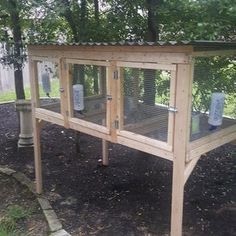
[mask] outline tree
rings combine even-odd
[[[24,60],[21,53],[23,49],[22,36],[22,32],[20,18],[20,8],[18,3],[17,0],[1,0],[0,3],[1,9],[9,15],[9,25],[12,32],[13,38],[13,44],[10,46],[13,50],[13,57],[9,59],[6,61],[9,65],[12,64],[14,69],[15,88],[16,94],[16,98],[19,99],[25,99],[25,96],[23,82],[23,75],[22,71]]]

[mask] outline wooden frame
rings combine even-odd
[[[171,236],[182,236],[182,223],[184,192],[184,186],[201,156],[203,154],[219,146],[231,141],[236,140],[236,125],[233,125],[220,131],[192,142],[189,141],[190,131],[189,126],[191,118],[191,106],[192,86],[194,62],[193,58],[197,56],[231,55],[236,53],[235,49],[224,50],[196,51],[193,45],[177,46],[123,46],[117,45],[113,46],[109,45],[62,46],[56,45],[32,45],[28,47],[30,68],[30,74],[32,101],[32,109],[34,136],[34,142],[36,178],[36,187],[37,193],[42,193],[42,174],[40,140],[40,131],[42,122],[46,121],[89,134],[102,139],[103,161],[103,165],[108,165],[108,142],[118,143],[168,160],[173,162],[172,195],[171,226]],[[122,87],[124,80],[122,70],[123,67],[166,70],[171,71],[170,90],[170,101],[169,106],[173,108],[168,114],[168,136],[166,142],[147,137],[141,134],[149,131],[150,127],[146,127],[152,124],[157,126],[161,119],[166,119],[165,115],[153,118],[149,118],[137,124],[124,125],[124,95]],[[96,65],[106,67],[106,79],[99,80],[99,86],[101,89],[101,94],[90,99],[99,99],[99,96],[108,96],[106,103],[106,119],[103,120],[101,125],[96,124],[73,116],[72,91],[72,82],[70,66],[71,63],[78,64]],[[37,69],[37,61],[45,61],[58,62],[61,91],[61,113],[56,113],[39,106],[38,76]],[[143,130],[137,134],[137,129]],[[137,81],[134,88],[138,88]],[[145,109],[149,110],[148,105]]]

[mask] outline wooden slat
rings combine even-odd
[[[38,75],[37,62],[32,60],[30,56],[29,58],[29,65],[30,83],[31,97],[32,109],[32,113],[34,113],[35,109],[35,108],[40,106],[39,95],[39,90]]]
[[[145,144],[170,152],[172,151],[171,147],[166,143],[158,140],[154,140],[154,139],[137,134],[129,131],[119,130],[121,131],[117,131],[117,134],[120,136],[124,137],[128,139],[134,140],[141,143]]]
[[[95,46],[96,45],[90,46],[81,46],[83,45],[78,46],[74,45],[75,46],[61,45],[28,45],[29,56],[33,52],[39,52],[43,50],[50,51],[59,51],[59,50],[64,53],[66,51],[79,51],[86,52],[90,51],[103,52],[110,52],[114,53],[119,52],[144,52],[148,53],[153,52],[177,53],[192,53],[193,51],[193,46],[189,45],[182,46],[144,46],[146,45],[140,46],[122,46],[117,45],[113,46],[101,46],[103,45]]]
[[[187,158],[187,161],[190,161],[195,158],[216,148],[220,146],[230,142],[236,139],[236,132],[230,132],[232,133],[225,134],[225,135],[220,137],[220,139],[215,139],[211,141],[207,142],[200,146],[190,151]]]
[[[66,88],[67,92],[67,97],[68,101],[67,99],[68,113],[68,119],[74,116],[73,101],[72,102],[73,95],[72,86],[73,82],[72,73],[72,66],[67,64],[66,77],[66,84],[67,84]]]
[[[58,113],[51,111],[41,108],[36,108],[35,111],[35,116],[36,118],[44,120],[48,122],[57,124],[61,126],[64,126],[64,120],[62,115]]]
[[[94,127],[92,126],[97,124],[93,124],[91,127],[90,125],[88,126],[81,125],[81,120],[79,120],[75,118],[70,118],[69,121],[69,126],[70,128],[93,136],[96,137],[109,141],[113,141],[111,139],[110,133],[109,135],[109,130],[104,127],[97,125],[98,126],[102,128],[102,131],[100,128],[99,130],[92,128]],[[87,123],[89,122],[84,121]],[[104,131],[106,132],[103,132]]]
[[[184,177],[184,183],[186,183],[193,170],[201,156],[199,156],[195,158],[185,166]]]
[[[170,97],[169,106],[172,107],[176,107],[176,102],[175,104],[176,98],[176,71],[171,70],[170,88]],[[173,144],[174,125],[174,121],[175,113],[171,112],[169,112],[168,119],[168,131],[167,142],[169,146],[172,146]]]
[[[117,91],[117,109],[119,124],[119,129],[122,130],[124,125],[124,88],[124,72],[123,68],[119,68],[118,66],[118,74]]]
[[[58,51],[47,49],[49,50],[39,50],[41,51],[33,50],[29,51],[30,55],[35,56],[40,55],[45,57],[50,55],[57,58],[63,57],[68,58],[82,60],[86,60],[117,61],[141,62],[151,63],[155,63],[157,62],[161,64],[188,63],[190,58],[187,54],[183,53],[153,52],[147,52],[135,51],[131,52],[123,51],[118,51],[114,52],[110,51],[93,51],[89,50],[87,51],[83,51],[78,48],[76,50],[72,50],[69,47],[68,50],[62,51],[61,49]]]
[[[105,66],[109,66],[110,64],[110,62],[106,61],[100,61],[96,60],[98,61],[92,60],[82,60],[67,58],[66,61],[66,63],[76,64],[85,65],[90,65]]]
[[[53,57],[52,58],[49,54],[48,56],[31,56],[31,58],[32,60],[41,62],[45,61],[50,62],[59,63],[59,58]]]
[[[124,136],[117,135],[117,143],[121,144],[128,147],[133,148],[137,150],[139,150],[143,152],[149,153],[158,157],[159,157],[172,161],[173,159],[173,153],[169,151],[158,148],[148,144],[149,143],[143,143],[139,141],[135,140],[133,140]]]
[[[67,78],[68,74],[68,70],[66,62],[65,64],[65,59],[60,59],[59,68],[59,81],[61,93],[60,92],[61,106],[61,113],[64,118],[64,127],[68,128],[69,126],[68,118],[69,114],[68,107],[68,99],[69,101],[68,93],[69,89],[68,86],[70,86],[68,82],[69,79]]]
[[[213,51],[215,50],[211,51],[196,51],[191,54],[195,57],[203,57],[218,56],[223,56],[234,55],[236,54],[236,50],[230,49],[228,50],[217,50]]]
[[[73,123],[77,123],[79,125],[87,128],[92,129],[96,131],[96,130],[102,133],[106,134],[110,134],[110,133],[109,129],[101,125],[95,124],[87,121],[81,120],[83,119],[74,118],[70,118],[69,121]]]
[[[141,63],[125,61],[117,61],[117,66],[120,67],[125,67],[145,69],[149,69],[164,70],[175,71],[176,69],[176,65],[174,64],[165,64],[151,63],[147,63],[145,62]]]
[[[213,133],[197,140],[191,142],[188,147],[188,151],[190,151],[202,146],[203,145],[211,142],[216,140],[220,140],[223,137],[230,133],[235,132],[236,134],[236,124],[229,127],[223,129],[219,131]]]
[[[119,93],[119,91],[117,91],[117,86],[118,80],[117,80],[113,78],[114,74],[114,73],[117,69],[116,64],[114,61],[108,68],[107,88],[107,94],[111,96],[112,98],[111,100],[107,100],[107,126],[110,131],[111,136],[111,140],[112,138],[113,142],[116,142],[116,129],[114,125],[114,123],[117,118],[117,93]]]

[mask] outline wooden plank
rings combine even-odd
[[[228,50],[221,50],[205,51],[196,51],[192,53],[193,57],[203,57],[218,56],[225,56],[234,55],[236,54],[236,50],[234,49],[230,49]]]
[[[176,106],[178,111],[175,115],[174,138],[173,149],[174,153],[173,164],[172,189],[172,194],[171,217],[171,236],[181,236],[182,234],[183,203],[184,199],[184,183],[185,181],[184,176],[186,155],[187,151],[188,135],[189,124],[188,123],[188,117],[190,112],[189,107],[189,103],[191,103],[191,94],[192,92],[190,88],[192,83],[191,64],[177,64],[176,101]]]
[[[44,120],[48,122],[57,124],[61,126],[64,126],[64,120],[62,115],[58,113],[48,110],[41,108],[36,108],[35,111],[35,116],[36,118]]]
[[[40,56],[31,56],[31,59],[35,61],[41,62],[45,61],[50,62],[59,63],[59,59],[56,57],[51,57],[50,55],[46,56],[42,56],[38,55]]]
[[[189,63],[190,58],[186,53],[164,52],[158,52],[152,51],[148,52],[134,51],[118,51],[114,52],[110,51],[100,51],[92,50],[94,51],[89,50],[85,51],[80,50],[80,48],[76,48],[76,50],[72,50],[69,47],[68,50],[62,51],[62,49],[58,47],[58,51],[55,50],[51,50],[29,51],[30,55],[35,56],[40,55],[45,57],[50,55],[57,58],[63,57],[68,58],[82,60],[94,60],[107,61],[105,60],[112,61],[121,61],[138,62],[155,63],[157,62],[161,64]]]
[[[73,101],[72,102],[73,95],[72,86],[73,82],[72,73],[72,66],[67,64],[65,65],[67,66],[66,73],[66,84],[67,100],[68,117],[68,119],[74,116]]]
[[[149,69],[164,70],[175,71],[176,69],[176,65],[174,64],[166,64],[152,63],[148,63],[144,62],[140,63],[136,62],[122,61],[117,61],[117,66],[120,67],[125,67],[145,69]]]
[[[50,51],[62,51],[63,53],[66,51],[80,51],[85,52],[90,51],[105,52],[103,51],[116,53],[117,52],[138,52],[136,51],[143,52],[154,52],[185,53],[192,53],[193,51],[193,46],[189,45],[173,46],[144,46],[146,45],[140,46],[141,45],[135,46],[126,46],[128,45],[122,46],[117,45],[113,46],[103,45],[94,46],[96,45],[91,46],[87,45],[87,46],[78,45],[80,46],[73,45],[75,46],[63,45],[28,45],[29,56],[33,52],[39,52],[43,50]]]
[[[141,143],[145,144],[170,152],[172,151],[172,147],[168,146],[168,144],[164,142],[157,140],[155,140],[151,138],[140,135],[129,131],[119,130],[121,131],[117,131],[117,134],[120,136],[124,137],[128,139],[134,140]]]
[[[114,79],[114,74],[117,70],[116,64],[114,61],[109,68],[108,66],[107,90],[107,93],[109,97],[110,95],[112,99],[111,100],[107,100],[107,126],[110,131],[111,139],[114,141],[112,142],[116,142],[116,129],[115,125],[114,125],[117,118],[117,93],[118,95],[119,91],[117,91],[117,86],[118,80]]]
[[[37,62],[32,60],[30,56],[29,61],[29,67],[30,83],[31,97],[32,109],[32,113],[34,113],[35,109],[35,108],[40,106],[39,95],[39,88],[38,77],[38,73]]]
[[[176,71],[171,70],[170,87],[170,97],[169,106],[172,107],[176,107],[176,102],[175,104],[176,98]],[[169,146],[171,146],[173,145],[174,131],[174,121],[175,113],[173,112],[169,112],[168,117],[168,131],[167,142]]]
[[[69,127],[69,123],[68,119],[69,113],[68,107],[70,106],[68,103],[69,98],[68,96],[69,86],[70,86],[68,82],[69,82],[69,79],[66,77],[69,75],[67,69],[68,71],[68,67],[65,61],[65,59],[60,59],[59,66],[59,78],[60,90],[61,108],[61,113],[63,117],[64,121],[64,127],[67,128]]]
[[[102,133],[106,134],[110,134],[110,132],[108,128],[101,125],[95,124],[87,121],[81,120],[83,119],[74,118],[70,118],[69,120],[70,122],[79,124],[79,125],[84,127],[87,128],[91,129],[96,131],[96,130]]]
[[[124,72],[123,68],[119,68],[118,66],[118,74],[117,91],[117,111],[118,115],[119,127],[120,130],[124,129]]]
[[[192,172],[201,156],[199,156],[197,157],[192,160],[185,166],[184,177],[184,183],[186,184],[187,181]]]
[[[236,134],[236,124],[229,127],[223,129],[219,131],[213,133],[197,140],[191,142],[188,147],[188,151],[190,152],[190,151],[202,146],[203,145],[207,143],[211,143],[213,141],[218,140],[225,136],[225,135],[232,134],[230,133],[235,132]]]
[[[121,144],[128,147],[133,148],[137,150],[151,154],[157,157],[159,157],[172,161],[173,159],[173,153],[169,151],[162,149],[158,148],[148,144],[149,143],[143,143],[139,141],[135,140],[133,140],[124,136],[117,135],[117,143]]]
[[[87,60],[83,60],[75,59],[67,58],[66,61],[66,63],[76,64],[85,65],[91,65],[104,66],[106,67],[110,65],[110,62],[106,61]]]
[[[104,130],[107,132],[101,132],[100,128],[99,130],[95,129],[91,126],[85,126],[81,125],[80,120],[79,120],[75,118],[70,118],[69,121],[69,128],[79,131],[83,133],[85,133],[108,141],[112,141],[111,138],[111,136],[109,134],[109,130]],[[105,129],[106,128],[98,125],[96,126],[98,126]],[[88,123],[87,121],[86,123]]]
[[[187,161],[190,161],[195,158],[216,148],[232,141],[236,139],[236,132],[232,132],[223,136],[222,135],[220,139],[216,139],[206,143],[190,151],[187,158]]]

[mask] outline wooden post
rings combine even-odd
[[[104,166],[108,166],[109,164],[108,148],[108,141],[107,141],[104,139],[102,139],[102,163]],[[102,124],[104,125],[106,124],[105,119],[103,119]]]
[[[117,111],[119,123],[119,130],[123,130],[124,126],[124,68],[119,67],[118,69],[118,73],[117,90]]]
[[[63,116],[64,122],[64,126],[67,128],[69,128],[69,123],[68,119],[69,113],[69,108],[71,109],[70,105],[71,103],[70,99],[68,99],[68,93],[70,90],[69,85],[70,87],[69,80],[68,65],[66,64],[65,59],[60,59],[59,64],[59,75],[60,93],[61,112],[61,113]]]
[[[34,151],[35,172],[36,184],[36,192],[39,194],[43,193],[42,192],[42,174],[41,157],[40,136],[41,125],[39,121],[35,116],[35,108],[40,106],[39,105],[39,95],[38,80],[37,61],[32,61],[29,57],[29,65],[31,89],[31,93],[32,111],[32,119],[33,131]]]
[[[173,164],[172,189],[172,195],[171,218],[171,236],[182,236],[182,225],[183,209],[184,193],[185,175],[184,177],[185,169],[185,164],[187,153],[187,145],[189,141],[189,123],[190,109],[189,103],[191,103],[191,89],[192,81],[191,64],[178,64],[177,69],[176,97],[176,107],[178,111],[175,115],[174,138],[174,142],[173,149],[174,153]]]
[[[117,73],[118,73],[116,65],[115,61],[114,63],[113,61],[109,67],[108,66],[107,87],[107,95],[112,97],[111,98],[107,100],[107,121],[106,119],[107,128],[110,129],[111,136],[111,140],[114,142],[118,141],[117,140],[117,134],[116,129],[117,131],[116,122],[118,117],[117,114],[117,93],[119,93],[119,91],[117,91],[117,79],[115,78]]]
[[[107,141],[104,139],[102,139],[102,163],[104,166],[108,166],[109,165],[109,161],[108,148],[108,141]]]
[[[177,105],[175,104],[176,98],[176,71],[174,70],[171,71],[170,86],[170,96],[169,107],[174,107]],[[172,146],[173,144],[173,140],[174,124],[174,120],[175,114],[173,112],[169,112],[168,119],[168,133],[167,142],[169,146]]]
[[[41,153],[40,136],[41,126],[39,120],[33,117],[33,132],[34,150],[34,155],[35,169],[36,187],[36,192],[39,194],[43,193],[42,192],[42,170],[41,157]]]

